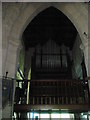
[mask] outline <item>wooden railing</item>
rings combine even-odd
[[[39,81],[32,80],[31,83],[30,92],[31,90],[30,95],[30,104],[59,104],[57,105],[62,104],[84,104],[89,102],[88,89],[87,83],[86,85],[83,81],[77,80],[48,80],[50,81],[46,80],[37,80]]]
[[[45,105],[52,105],[69,104],[88,104],[89,102],[89,93],[88,84],[87,80],[85,83],[83,80],[67,80],[63,79],[65,80],[31,80],[31,82],[26,80],[22,81],[17,80],[18,84],[18,87],[21,81],[23,88],[22,86],[21,92],[25,99],[26,94],[25,93],[26,90],[24,89],[28,89],[26,87],[28,82],[30,82],[29,100],[29,104],[34,105],[40,105],[38,104]],[[26,103],[21,101],[22,104],[26,104]],[[23,86],[24,85],[26,86]],[[21,97],[22,99],[22,96]]]

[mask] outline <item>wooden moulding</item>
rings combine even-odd
[[[77,112],[86,112],[90,111],[90,105],[88,104],[79,105],[81,104],[76,105],[78,104],[70,105],[28,105],[30,104],[26,105],[22,105],[18,104],[16,105],[14,105],[14,112],[30,112],[32,109],[35,110],[33,109],[38,110],[45,110],[46,109],[47,110],[58,109],[65,112],[66,111],[73,113],[74,111],[74,113]]]

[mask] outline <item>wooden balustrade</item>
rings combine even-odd
[[[46,104],[46,103],[49,104],[81,104],[88,103],[88,94],[86,99],[86,97],[85,97],[88,91],[87,87],[86,89],[86,83],[85,85],[83,81],[75,80],[48,80],[50,81],[46,80],[38,80],[36,81],[34,80],[32,81],[31,82],[30,94],[31,98],[29,99],[36,99],[36,100],[35,104],[39,104],[41,103]],[[41,102],[40,103],[37,100],[38,97]],[[33,104],[32,101],[33,100],[30,100],[30,104]]]
[[[89,98],[88,83],[83,82],[85,81],[79,80],[67,80],[63,79],[65,80],[34,80],[28,81],[26,80],[22,81],[17,81],[19,86],[19,83],[22,82],[22,84],[27,83],[25,82],[30,82],[30,90],[29,94],[30,92],[29,104],[34,105],[40,105],[38,104],[45,105],[52,105],[69,104],[88,104],[89,102]],[[23,89],[26,89],[24,86]]]

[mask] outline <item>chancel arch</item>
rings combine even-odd
[[[87,40],[85,36],[84,34],[83,36],[84,31],[86,33],[88,33],[87,23],[88,19],[87,20],[88,14],[87,16],[88,11],[88,7],[87,7],[88,5],[84,3],[31,3],[27,4],[19,3],[17,3],[21,5],[19,6],[15,3],[11,3],[13,4],[11,5],[16,8],[12,11],[12,7],[11,8],[9,4],[10,9],[9,7],[8,10],[8,12],[13,13],[11,12],[16,12],[16,10],[19,10],[19,12],[18,16],[14,17],[13,16],[15,15],[13,14],[11,14],[11,18],[13,17],[14,18],[15,22],[11,25],[10,26],[10,31],[11,32],[7,31],[9,41],[14,41],[16,43],[20,44],[19,42],[22,38],[22,36],[23,32],[32,19],[42,11],[51,6],[52,6],[58,9],[66,15],[72,22],[75,26],[81,38],[81,40],[84,46],[84,43],[88,41]],[[5,22],[4,26],[6,24],[7,26],[6,17],[5,15]],[[5,68],[9,67],[8,66],[8,63],[7,63]],[[6,14],[8,13],[5,10]],[[4,72],[6,71],[4,68]],[[8,4],[7,2],[6,4]],[[83,11],[84,9],[84,13]],[[10,19],[9,17],[8,19]],[[18,31],[17,29],[18,27]],[[7,39],[6,37],[5,39]],[[82,41],[86,41],[84,42]],[[12,22],[12,19],[11,20]],[[80,22],[81,21],[83,22]]]

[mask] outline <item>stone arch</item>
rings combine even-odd
[[[36,16],[41,12],[47,8],[51,6],[55,7],[56,8],[66,15],[69,19],[74,25],[78,32],[82,40],[83,43],[84,41],[83,33],[85,33],[83,32],[88,33],[88,13],[87,15],[88,10],[87,7],[84,6],[84,3],[42,3],[32,4],[33,3],[29,4],[21,14],[19,18],[18,18],[16,23],[13,26],[11,32],[12,30],[12,35],[11,33],[9,37],[13,40],[13,35],[14,33],[14,37],[15,35],[17,40],[21,39],[23,33],[25,29],[32,19]],[[18,25],[19,27],[18,31],[17,32]],[[31,13],[29,12],[30,10],[31,12]],[[84,13],[83,11],[84,9]],[[22,19],[22,23],[21,21]]]
[[[88,33],[88,8],[86,4],[84,3],[21,3],[23,4],[19,3],[20,4],[21,4],[20,6],[16,3],[12,4],[14,7],[14,9],[12,12],[12,6],[10,10],[9,8],[9,12],[11,12],[11,20],[14,16],[14,21],[10,27],[10,31],[8,33],[8,40],[13,42],[15,45],[16,43],[19,48],[20,46],[20,40],[22,39],[22,35],[25,29],[32,19],[36,16],[41,12],[47,8],[51,6],[55,7],[56,8],[66,15],[69,19],[74,25],[78,32],[81,38],[83,44],[83,46],[85,42],[86,44],[87,39],[83,35],[84,31],[86,33]],[[13,11],[15,11],[17,13],[18,10],[19,12],[19,14],[15,16],[15,14],[13,14]],[[8,69],[8,61],[6,65],[7,67]],[[22,9],[22,10],[19,9],[23,8]]]
[[[6,52],[4,56],[5,56],[4,60],[2,61],[5,61],[3,65],[5,68],[4,73],[7,69],[10,73],[9,77],[15,77],[17,59],[15,58],[18,56],[18,52],[16,52],[20,50],[20,41],[22,38],[23,31],[24,31],[30,21],[39,13],[45,9],[51,6],[52,6],[58,9],[66,15],[72,22],[76,28],[81,38],[82,42],[84,46],[87,45],[85,46],[89,45],[87,44],[88,39],[84,36],[83,35],[84,31],[86,33],[88,33],[88,8],[86,4],[84,3],[14,3],[14,9],[13,7],[13,3],[9,6],[6,6],[7,10],[5,11],[7,11],[4,17],[6,18],[4,19],[3,17],[3,43],[4,45],[6,41],[7,43],[8,48],[5,48],[6,47],[5,45],[3,49],[4,49],[3,53]],[[86,58],[86,63],[88,63],[88,55],[87,53],[88,47],[86,47],[85,51],[87,55]],[[17,4],[21,4],[20,6]],[[82,45],[82,49],[84,49],[83,47]],[[12,6],[11,8],[8,7]],[[8,114],[7,116],[9,117]],[[10,4],[9,2],[8,4]],[[13,8],[13,10],[11,9]],[[8,41],[10,42],[7,42]],[[16,48],[13,48],[14,47]],[[6,54],[7,53],[9,54]],[[88,71],[88,68],[87,69]]]

